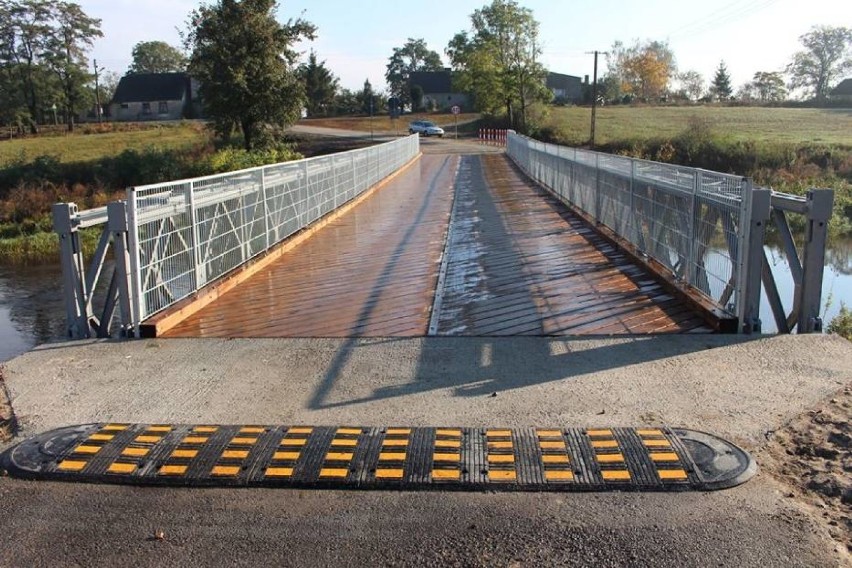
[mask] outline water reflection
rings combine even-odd
[[[39,344],[65,338],[65,318],[61,292],[61,273],[58,265],[11,267],[0,265],[0,363],[23,353]],[[852,238],[832,242],[826,253],[826,264],[823,286],[823,319],[826,325],[837,315],[842,304],[852,307]],[[784,307],[789,311],[792,298],[793,283],[785,257],[780,248],[775,246],[766,247]],[[761,316],[765,334],[777,331],[765,294],[762,299]]]

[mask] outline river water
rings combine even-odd
[[[65,318],[62,300],[60,266],[50,265],[15,267],[0,265],[0,362],[8,360],[27,351],[38,344],[63,339],[65,335]],[[827,252],[823,289],[823,318],[826,325],[838,313],[842,304],[852,307],[852,238],[834,241]],[[788,266],[780,249],[768,245],[767,250],[781,295],[788,309],[793,287]],[[776,330],[770,309],[765,299],[760,309],[765,333],[772,333]]]

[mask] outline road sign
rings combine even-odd
[[[460,114],[461,110],[460,106],[456,105],[454,105],[451,109],[452,113],[455,115],[456,115]]]

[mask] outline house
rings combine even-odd
[[[469,105],[469,99],[467,94],[454,92],[452,88],[452,78],[450,68],[442,71],[426,72],[412,72],[409,77],[409,87],[420,86],[423,92],[422,106],[428,109],[446,110],[456,105],[465,110]]]
[[[843,81],[829,93],[830,100],[840,102],[852,103],[852,78],[848,78]]]
[[[109,107],[109,114],[115,121],[176,120],[197,115],[197,87],[187,73],[172,73],[130,74],[121,78]]]
[[[565,102],[578,103],[582,101],[583,95],[581,78],[569,75],[551,72],[548,72],[546,79],[546,86],[553,94],[555,102]]]

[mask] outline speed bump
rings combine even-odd
[[[31,479],[145,485],[194,486],[262,486],[376,489],[591,491],[625,490],[656,491],[716,490],[736,486],[752,478],[757,468],[751,456],[733,444],[704,432],[677,428],[529,428],[393,427],[242,425],[123,424],[104,423],[75,426],[52,431],[26,441],[0,455],[0,466],[12,476]]]

